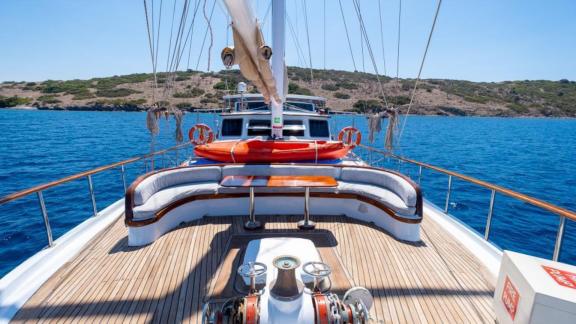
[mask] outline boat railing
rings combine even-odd
[[[447,176],[447,187],[444,204],[444,212],[448,213],[450,203],[452,188],[452,179],[456,178],[491,191],[490,199],[483,238],[488,241],[491,227],[492,219],[496,198],[496,194],[502,194],[545,210],[559,216],[559,220],[552,260],[558,261],[562,247],[562,243],[566,225],[566,220],[576,221],[576,212],[566,209],[516,191],[500,186],[472,177],[442,168],[437,166],[400,156],[384,150],[364,145],[358,147],[367,151],[367,155],[363,156],[371,166],[383,161],[388,158],[404,163],[408,163],[418,167],[417,183],[421,184],[423,173],[423,169],[431,170],[443,174]]]
[[[98,212],[92,176],[108,170],[119,169],[124,192],[127,190],[126,173],[125,166],[141,161],[144,161],[144,173],[155,169],[176,166],[181,162],[190,159],[191,154],[186,150],[192,147],[190,142],[185,143],[144,155],[117,162],[72,175],[55,181],[43,184],[17,192],[8,195],[0,198],[0,206],[13,201],[30,195],[36,193],[37,198],[43,220],[49,248],[53,246],[53,237],[45,201],[43,195],[43,191],[76,180],[86,178],[91,202],[93,216],[97,216]],[[181,160],[179,154],[182,150],[186,151]],[[167,155],[172,152],[173,156]]]

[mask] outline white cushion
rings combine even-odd
[[[351,193],[363,196],[376,200],[402,215],[410,216],[416,214],[416,208],[408,206],[405,203],[397,194],[387,189],[373,185],[340,181],[338,188],[338,193]]]
[[[207,194],[215,194],[217,191],[218,183],[214,182],[205,182],[203,183],[197,183],[185,185],[182,185],[166,188],[152,195],[143,205],[135,207],[133,210],[134,219],[139,220],[153,218],[157,212],[169,205],[171,203],[189,196]]]
[[[147,178],[140,183],[135,190],[133,198],[135,206],[143,205],[152,196],[165,188],[171,187],[183,184],[188,184],[200,182],[207,182],[212,181],[218,183],[221,178],[221,168],[217,166],[203,167],[196,167],[180,168],[172,170],[159,172]]]
[[[415,207],[417,202],[417,196],[415,188],[405,179],[397,175],[384,171],[348,167],[342,168],[341,178],[343,181],[366,184],[370,184],[388,189],[398,195],[408,207]]]
[[[339,179],[340,173],[339,167],[323,166],[309,166],[287,165],[231,165],[222,167],[222,176],[237,175],[252,175],[259,176],[282,175],[306,175],[329,176]]]

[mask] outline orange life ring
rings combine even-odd
[[[192,144],[197,145],[201,145],[213,142],[214,140],[214,134],[212,130],[208,125],[204,124],[196,124],[190,129],[188,134],[190,140]],[[196,132],[198,132],[198,136],[196,139]]]
[[[358,129],[354,127],[349,126],[344,128],[340,131],[338,136],[338,140],[342,142],[344,145],[354,147],[358,146],[361,142],[362,137],[361,133]],[[355,141],[354,139],[353,141],[354,137],[355,135]]]

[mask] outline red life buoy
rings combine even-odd
[[[361,142],[361,140],[362,136],[360,131],[356,128],[349,126],[344,128],[340,131],[338,136],[338,140],[342,142],[344,145],[354,147],[358,146]],[[355,141],[354,139],[355,136]]]
[[[213,142],[214,140],[214,133],[208,125],[204,124],[196,124],[190,129],[188,134],[190,140],[192,144],[197,145],[201,145]],[[196,132],[198,133],[198,137],[196,139]]]

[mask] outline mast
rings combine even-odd
[[[286,94],[285,91],[286,87],[285,50],[285,19],[286,5],[285,0],[272,0],[272,46],[273,54],[271,59],[272,61],[272,70],[275,81],[278,94],[280,98],[281,102],[276,102],[275,98],[271,98],[271,114],[272,138],[281,140],[283,131],[283,106]]]

